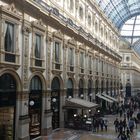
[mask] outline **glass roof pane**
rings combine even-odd
[[[131,30],[132,32],[133,28],[133,25],[129,24],[126,24],[125,27],[124,25],[122,30]]]
[[[135,31],[140,30],[140,25],[138,24],[134,26],[136,27],[135,28],[134,27]]]
[[[125,30],[121,31],[121,35],[124,36],[131,36],[132,34],[132,30],[128,31],[123,31]]]
[[[96,0],[97,3],[105,13],[112,21],[119,30],[121,29],[125,21],[130,18],[139,14],[140,12],[140,0]]]
[[[138,31],[135,30],[133,36],[140,36],[140,30]]]
[[[137,15],[140,15],[140,0],[95,0],[109,19],[112,20],[112,21],[116,27],[120,32],[122,36],[123,37],[128,40],[131,44],[131,45],[135,45],[135,49],[139,54],[140,56],[140,16]]]

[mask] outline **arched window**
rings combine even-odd
[[[60,113],[60,82],[58,77],[56,77],[52,80],[51,87],[51,109],[53,114],[52,115],[52,129],[54,129],[59,128],[60,122],[59,123],[60,119],[60,115],[59,117]]]
[[[30,122],[29,127],[30,125],[29,130],[31,140],[32,139],[37,137],[41,135],[41,127],[42,109],[41,111],[42,107],[42,83],[40,77],[36,76],[34,76],[31,80],[30,87],[29,102],[29,110]]]
[[[15,126],[16,114],[15,116],[16,112],[16,82],[15,78],[11,75],[7,73],[1,76],[0,77],[0,139],[8,140],[8,139],[12,140],[16,139],[14,138],[15,132]]]
[[[33,90],[41,90],[42,88],[42,84],[40,78],[38,76],[34,76],[31,81],[30,88],[31,92]]]
[[[79,8],[79,16],[82,20],[83,18],[83,7],[81,5]]]

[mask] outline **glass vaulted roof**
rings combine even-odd
[[[140,14],[140,0],[96,0],[98,5],[100,6],[103,11],[107,16],[115,25],[118,29],[121,29],[122,25],[129,19],[132,17],[136,16]]]
[[[125,23],[122,27],[121,32],[121,36],[125,38],[125,39],[129,41],[129,43],[133,44],[137,42],[138,39],[139,41],[140,37],[140,16],[136,16],[132,18],[125,22]]]

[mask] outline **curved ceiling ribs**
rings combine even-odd
[[[120,30],[123,25],[126,21],[134,16],[136,16],[140,14],[140,4],[139,0],[96,0],[98,5],[100,6],[103,11],[107,16],[115,25],[119,30]]]

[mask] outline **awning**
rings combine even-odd
[[[116,102],[118,102],[118,100],[106,94],[101,94],[104,96]]]
[[[114,102],[110,99],[102,95],[98,94],[96,94],[96,96],[102,99],[111,103],[112,103]]]
[[[73,98],[69,99],[67,99],[66,102],[65,106],[63,106],[64,110],[65,108],[78,109],[76,108],[85,109],[90,109],[98,107],[98,104],[96,104],[92,102],[87,101],[83,99]]]

